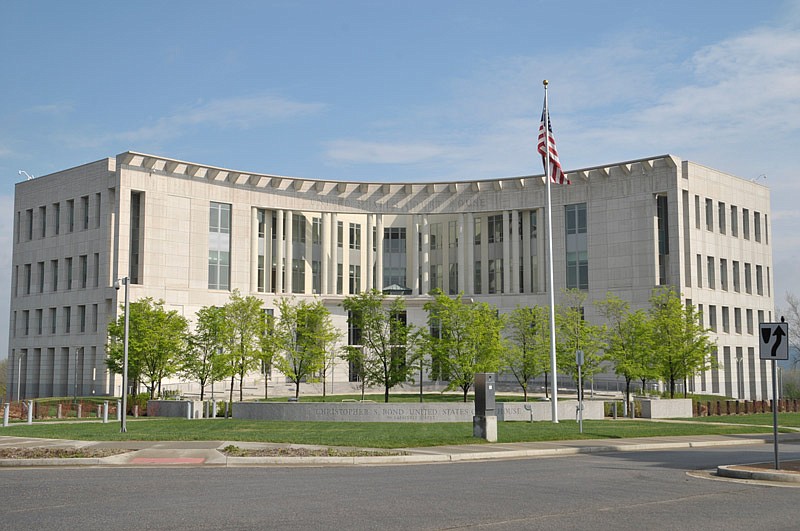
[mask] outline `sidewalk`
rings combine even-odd
[[[460,462],[499,459],[535,458],[600,453],[771,444],[772,435],[710,435],[698,436],[581,440],[520,443],[491,443],[450,446],[396,449],[399,455],[336,457],[314,456],[230,457],[220,451],[231,444],[243,450],[273,448],[314,450],[322,447],[299,445],[259,443],[235,441],[167,441],[163,442],[131,441],[99,442],[0,436],[0,448],[124,449],[131,451],[108,457],[87,458],[0,459],[0,467],[46,467],[53,466],[136,467],[215,466],[220,467],[354,465],[385,465]],[[758,479],[759,470],[770,476],[771,481],[800,481],[800,461],[785,461],[780,471],[767,470],[767,465],[752,465],[731,467],[737,469],[746,469],[749,479]],[[800,434],[781,434],[781,442],[800,441]]]

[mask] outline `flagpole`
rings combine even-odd
[[[552,391],[551,396],[551,415],[553,423],[558,423],[558,413],[557,364],[555,330],[555,308],[553,258],[552,217],[551,190],[549,133],[550,129],[547,92],[548,82],[545,78],[543,82],[544,90],[544,126],[545,154],[546,158],[545,167],[547,222],[548,258],[548,287],[550,302],[550,354]]]

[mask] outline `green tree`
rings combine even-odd
[[[342,305],[350,314],[351,324],[360,330],[361,340],[359,346],[351,346],[346,349],[347,359],[358,362],[363,385],[381,385],[384,389],[384,401],[388,403],[390,388],[408,381],[412,377],[414,349],[409,349],[409,340],[412,327],[407,324],[405,302],[402,297],[394,298],[387,303],[387,296],[375,289],[345,298]]]
[[[295,386],[295,397],[299,398],[300,384],[305,381],[310,383],[318,381],[318,376],[325,366],[325,361],[329,351],[334,348],[341,335],[332,323],[329,312],[321,301],[298,301],[282,298],[277,305],[279,313],[276,323],[274,336],[283,355],[276,357],[276,364],[280,370]]]
[[[651,297],[651,308],[650,313],[653,326],[653,350],[661,379],[669,384],[670,397],[674,399],[675,383],[681,381],[707,370],[713,366],[712,354],[715,349],[715,345],[708,336],[708,330],[701,325],[699,313],[693,305],[683,305],[679,295],[672,287],[655,288]],[[688,391],[684,386],[684,397]]]
[[[160,391],[162,380],[175,374],[179,368],[178,362],[186,348],[188,321],[174,310],[164,310],[164,300],[155,301],[151,298],[143,298],[129,304],[129,330],[128,351],[129,381],[142,382],[148,390],[151,400],[156,394],[156,388]],[[121,374],[123,369],[124,345],[124,306],[122,314],[108,325],[107,365],[112,372]]]
[[[240,384],[239,393],[239,401],[243,400],[243,380],[245,375],[256,367],[257,357],[260,352],[260,341],[264,328],[264,319],[261,300],[253,296],[242,296],[238,290],[233,290],[228,303],[224,306],[226,319],[230,331],[228,335],[228,348],[227,352],[231,379],[229,394],[229,401],[232,402],[235,379],[238,375]]]
[[[500,365],[500,354],[503,349],[501,334],[503,319],[498,313],[496,308],[485,303],[464,303],[461,293],[453,299],[437,290],[431,293],[434,298],[424,305],[429,317],[429,327],[435,321],[439,331],[439,338],[429,334],[426,343],[432,358],[442,364],[442,371],[449,376],[448,390],[460,388],[466,401],[476,373],[485,372],[496,372]]]
[[[562,304],[557,307],[556,315],[557,339],[557,362],[560,372],[569,374],[577,385],[578,379],[578,367],[576,361],[576,351],[581,350],[584,354],[584,364],[580,367],[583,378],[590,378],[601,370],[602,351],[605,346],[603,328],[584,320],[584,307],[586,300],[586,293],[576,289],[565,290]],[[584,389],[580,389],[581,399]]]
[[[264,397],[266,401],[269,398],[268,389],[268,382],[272,367],[274,366],[277,358],[281,351],[280,349],[279,338],[276,334],[276,320],[274,316],[267,314],[264,318],[263,327],[259,339],[259,345],[260,349],[257,355],[257,359],[261,364],[264,375],[265,393]]]
[[[637,379],[645,381],[658,378],[658,371],[652,354],[652,332],[651,321],[648,313],[643,310],[631,312],[629,303],[608,292],[605,300],[595,302],[595,304],[608,323],[606,330],[606,358],[614,364],[615,373],[624,377],[626,384],[625,392],[626,398],[626,407],[630,402],[630,389],[632,380]]]
[[[788,333],[789,346],[794,352],[790,353],[793,367],[796,368],[800,367],[800,299],[792,293],[786,293],[786,300],[787,306],[783,311],[788,326],[789,334]]]
[[[229,343],[228,337],[230,332],[224,307],[202,307],[197,313],[197,321],[194,331],[188,335],[188,348],[184,350],[179,362],[179,371],[183,377],[197,382],[200,386],[200,400],[204,399],[205,387],[225,377],[227,364],[224,359],[224,349]]]
[[[547,308],[537,306],[531,307],[518,307],[507,316],[505,329],[506,335],[506,346],[501,355],[501,365],[504,371],[513,374],[523,391],[525,401],[528,401],[528,386],[530,381],[546,371],[549,366],[549,313]]]

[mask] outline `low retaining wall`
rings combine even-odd
[[[199,401],[183,400],[149,400],[147,403],[147,416],[174,417],[188,418],[188,408],[191,407],[193,418],[201,418],[203,415],[203,402]]]
[[[236,402],[233,406],[233,418],[256,420],[315,421],[380,422],[472,422],[475,411],[474,402],[460,403],[370,403],[347,402],[337,403],[307,402],[290,403]],[[496,403],[496,415],[499,421],[551,420],[551,404],[547,402],[514,403]],[[604,410],[602,401],[584,401],[583,419],[602,419]],[[559,401],[558,406],[559,419],[575,419],[578,401]]]
[[[641,402],[641,414],[642,418],[687,418],[692,417],[692,399],[669,399],[647,400],[642,399]]]

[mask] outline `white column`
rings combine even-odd
[[[465,285],[465,294],[474,295],[474,217],[471,212],[466,214],[466,231],[465,248],[466,252]]]
[[[330,294],[337,294],[337,277],[338,255],[338,213],[331,213],[330,242],[330,250],[331,256],[329,266],[329,270],[325,273],[329,275],[329,284]]]
[[[291,294],[292,292],[292,283],[293,273],[292,269],[293,259],[293,215],[292,211],[288,210],[285,213],[286,217],[285,224],[286,236],[285,247],[286,245],[285,258],[285,283],[284,288],[285,292]]]
[[[283,277],[284,255],[284,210],[276,210],[276,265],[275,294],[283,294]]]
[[[512,237],[511,244],[511,280],[510,284],[512,293],[520,293],[519,278],[520,254],[520,244],[519,221],[519,211],[515,209],[516,210],[512,210],[512,228],[511,233]]]
[[[258,209],[254,207],[251,210],[250,252],[250,292],[258,292],[258,258],[259,254],[258,237]]]
[[[330,261],[329,257],[331,252],[330,245],[331,240],[330,225],[331,214],[323,212],[321,215],[321,269],[320,273],[321,277],[321,294],[326,295],[330,293],[329,288],[329,275]]]
[[[409,231],[407,244],[410,248],[411,258],[411,270],[409,275],[410,285],[413,295],[419,295],[421,288],[419,280],[420,257],[419,246],[420,224],[419,215],[410,215],[411,227]]]
[[[273,261],[272,240],[272,211],[267,211],[265,214],[265,220],[266,224],[265,228],[264,249],[264,268],[265,270],[264,291],[268,293],[274,291],[274,286],[272,282],[272,265]]]
[[[430,227],[428,215],[422,215],[422,258],[421,262],[422,274],[422,280],[421,293],[425,294],[429,293],[430,289]]]
[[[502,247],[503,257],[503,280],[502,291],[505,295],[511,292],[511,266],[510,245],[511,233],[508,226],[509,220],[509,211],[502,211],[503,243]]]
[[[350,240],[349,221],[343,221],[342,240],[342,293],[345,295],[350,295],[349,282],[350,251]]]
[[[366,214],[366,248],[364,251],[366,272],[364,276],[366,280],[366,290],[372,290],[374,286],[373,281],[373,267],[375,255],[373,251],[373,236],[372,232],[373,222],[373,214]]]
[[[457,291],[463,294],[466,290],[466,279],[467,275],[466,258],[466,247],[467,247],[465,239],[465,214],[461,212],[458,216],[457,235],[458,239],[457,246],[457,254],[458,282]]]
[[[384,280],[383,269],[383,252],[384,232],[384,228],[382,214],[376,214],[377,221],[376,240],[376,259],[375,286],[380,292],[384,286],[383,278]]]

